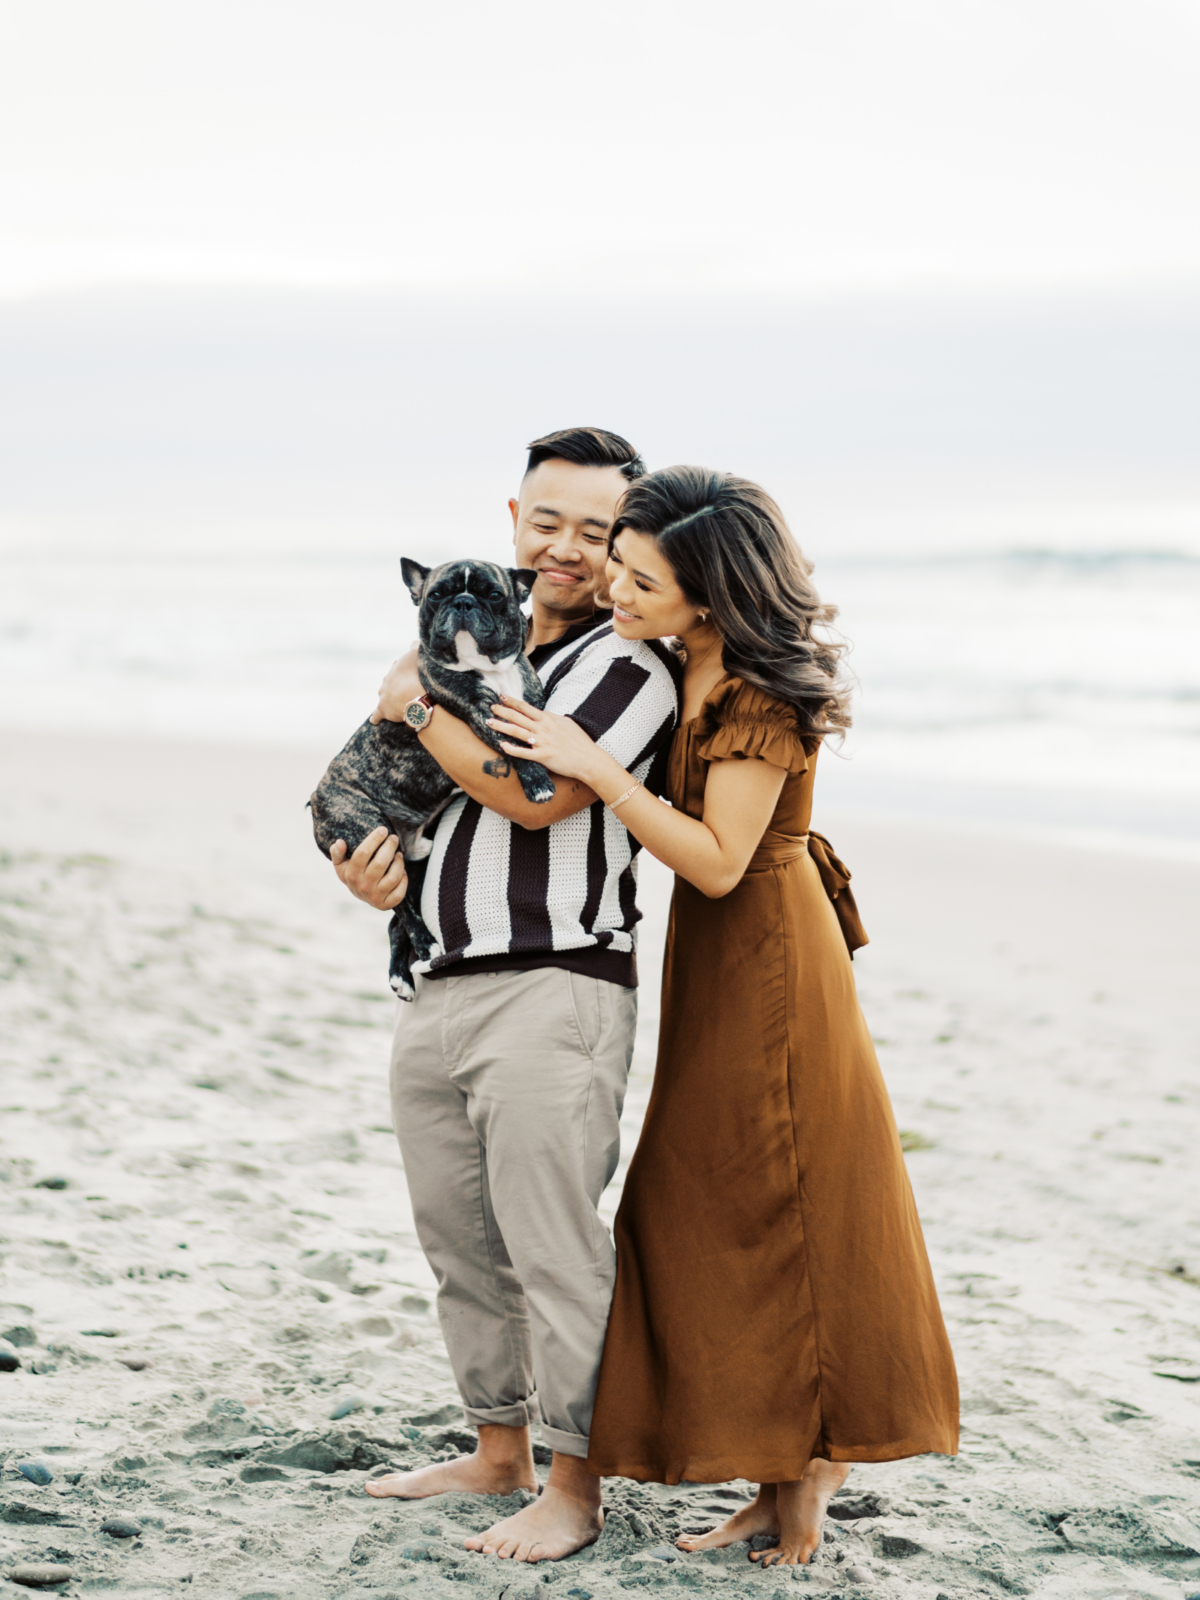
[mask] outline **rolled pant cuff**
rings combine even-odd
[[[543,1442],[555,1452],[582,1459],[588,1457],[589,1437],[548,1426],[544,1421],[540,1430]]]
[[[470,1425],[477,1427],[481,1425],[499,1425],[511,1427],[526,1427],[536,1424],[541,1416],[537,1396],[535,1392],[526,1400],[503,1406],[489,1408],[464,1405],[464,1419]]]

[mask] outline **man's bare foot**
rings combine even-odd
[[[479,1429],[479,1448],[471,1455],[408,1472],[391,1474],[365,1483],[366,1492],[373,1497],[423,1498],[449,1492],[463,1492],[490,1495],[506,1495],[521,1487],[536,1493],[538,1487],[531,1450],[528,1428],[514,1428],[497,1425],[482,1425]]]
[[[366,1492],[375,1497],[422,1498],[449,1492],[463,1492],[490,1495],[506,1495],[521,1487],[536,1492],[538,1486],[531,1462],[527,1474],[516,1468],[502,1470],[484,1461],[477,1452],[468,1456],[403,1473],[394,1473],[365,1483]]]
[[[596,1541],[603,1527],[599,1478],[587,1473],[582,1460],[555,1454],[548,1482],[536,1501],[483,1533],[466,1539],[466,1549],[525,1562],[561,1559]]]
[[[747,1541],[758,1535],[778,1535],[780,1531],[776,1501],[776,1484],[763,1484],[754,1501],[740,1509],[723,1524],[705,1535],[685,1535],[676,1540],[677,1547],[688,1552],[726,1547],[735,1543]]]
[[[764,1566],[807,1563],[821,1543],[824,1519],[829,1501],[850,1475],[850,1465],[812,1458],[801,1480],[775,1485],[779,1544],[772,1549],[750,1552],[750,1559]]]

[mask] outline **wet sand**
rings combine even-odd
[[[745,1545],[704,1557],[677,1558],[673,1537],[728,1513],[749,1486],[606,1486],[607,1529],[595,1548],[556,1566],[522,1570],[461,1550],[463,1534],[493,1522],[504,1504],[466,1496],[404,1505],[367,1499],[362,1481],[385,1466],[431,1461],[467,1445],[388,1123],[385,1071],[391,1018],[382,917],[350,900],[312,846],[303,806],[326,753],[11,734],[0,737],[0,1328],[19,1367],[0,1373],[0,1575],[22,1562],[70,1564],[69,1592],[236,1597],[527,1595],[615,1596],[637,1588],[891,1596],[1178,1596],[1200,1589],[1200,1234],[1194,1175],[1200,1100],[1194,999],[1200,867],[820,811],[815,821],[849,863],[872,942],[855,967],[896,1108],[963,1384],[963,1454],[854,1469],[815,1563],[783,1573],[752,1568]],[[665,874],[645,872],[642,1017],[625,1130],[629,1156],[652,1070]],[[137,1526],[129,1538],[101,1530],[113,1517]]]

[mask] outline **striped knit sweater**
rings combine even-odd
[[[423,888],[420,910],[437,943],[431,959],[414,966],[434,977],[494,967],[561,965],[630,985],[635,983],[636,845],[616,815],[600,802],[544,829],[527,830],[460,793],[438,822]],[[637,778],[652,785],[663,764],[677,718],[676,682],[660,646],[618,638],[607,621],[577,637],[574,629],[559,646],[537,651],[533,659],[547,691],[547,709],[569,715]]]

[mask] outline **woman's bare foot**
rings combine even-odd
[[[774,1548],[749,1553],[751,1561],[760,1561],[762,1566],[807,1563],[821,1543],[824,1519],[829,1501],[850,1475],[850,1465],[812,1458],[801,1480],[775,1485],[779,1544]]]
[[[685,1535],[676,1540],[677,1547],[690,1553],[699,1550],[721,1548],[740,1542],[748,1541],[757,1535],[778,1535],[780,1530],[776,1505],[776,1485],[764,1484],[760,1488],[754,1501],[740,1509],[723,1524],[705,1535]]]
[[[561,1559],[596,1541],[604,1525],[600,1502],[600,1479],[587,1472],[582,1460],[555,1453],[548,1481],[537,1500],[485,1532],[464,1541],[467,1549],[525,1562]]]
[[[521,1487],[536,1493],[538,1485],[535,1473],[528,1428],[514,1428],[497,1425],[482,1425],[479,1429],[479,1448],[471,1455],[408,1472],[391,1474],[365,1483],[366,1492],[373,1497],[423,1498],[449,1492],[464,1492],[488,1495],[506,1495]]]

